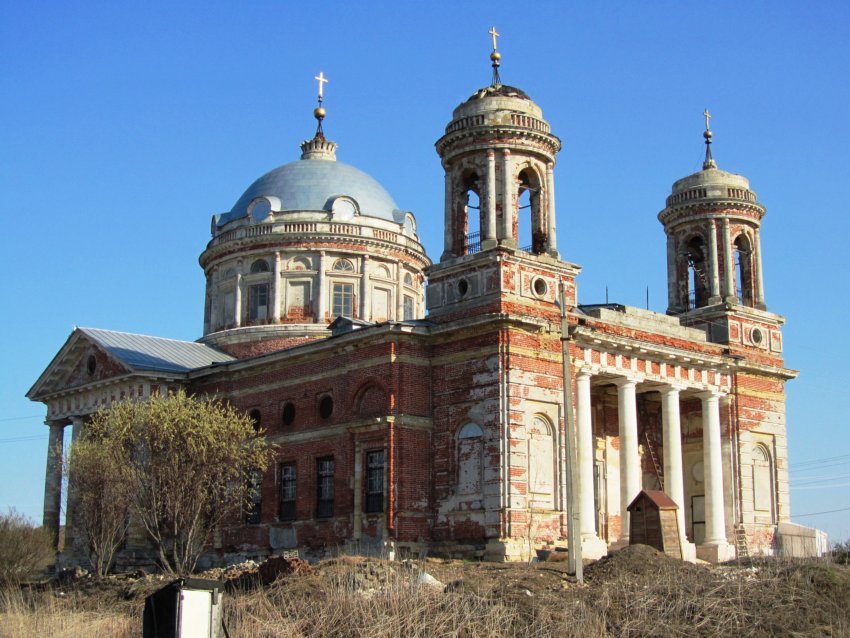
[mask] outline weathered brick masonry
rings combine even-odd
[[[659,217],[667,237],[668,303],[666,315],[616,304],[582,305],[575,295],[580,266],[563,260],[557,250],[554,165],[561,143],[528,95],[496,78],[457,107],[436,148],[445,171],[444,242],[439,260],[432,263],[419,242],[415,221],[367,174],[336,160],[335,145],[320,132],[302,145],[302,159],[276,168],[253,183],[228,213],[213,216],[211,240],[199,260],[206,276],[203,338],[191,343],[88,329],[76,329],[28,395],[47,404],[52,451],[69,423],[79,436],[93,410],[125,398],[141,399],[182,386],[192,393],[218,396],[247,413],[277,446],[274,462],[260,479],[253,509],[218,534],[208,558],[218,560],[296,549],[313,556],[341,546],[358,551],[430,552],[501,559],[523,559],[538,549],[566,546],[570,505],[578,508],[584,556],[595,557],[629,542],[629,505],[641,489],[664,490],[676,505],[684,556],[723,560],[740,551],[743,536],[750,552],[774,553],[779,525],[790,519],[784,383],[797,375],[782,362],[782,317],[766,309],[759,227],[765,212],[744,177],[719,170],[708,149],[704,169],[676,182]],[[44,525],[58,530],[61,471],[52,452],[48,453]],[[567,436],[574,431],[573,503],[568,502]],[[137,533],[127,553],[145,551]],[[572,394],[573,413],[566,413],[564,387]],[[76,552],[71,527],[66,555]],[[531,237],[531,246],[520,246],[520,235]]]

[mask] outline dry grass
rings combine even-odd
[[[850,635],[850,567],[811,561],[764,561],[745,566],[703,567],[682,564],[635,547],[588,568],[588,585],[578,587],[556,563],[531,566],[428,561],[423,566],[450,587],[420,584],[418,569],[374,559],[340,558],[320,564],[312,574],[285,577],[268,587],[227,592],[224,615],[232,638],[263,638],[318,635],[364,638],[446,636],[466,638],[504,636],[534,637],[673,636],[814,636],[833,637]],[[140,635],[143,597],[163,583],[149,578],[145,581],[114,580],[111,588],[101,584],[60,594],[58,590],[0,592],[0,636],[42,636],[120,638]]]

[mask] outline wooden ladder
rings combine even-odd
[[[664,485],[663,470],[659,462],[657,453],[656,452],[654,444],[650,438],[648,430],[644,430],[644,438],[645,446],[654,468],[659,484],[661,490],[664,491]]]
[[[743,524],[739,524],[735,526],[735,544],[738,559],[749,559],[750,557],[746,532]]]

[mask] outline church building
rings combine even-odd
[[[61,445],[81,435],[92,413],[115,402],[175,391],[220,397],[250,415],[278,447],[274,464],[258,479],[255,504],[243,518],[217,535],[211,557],[261,556],[297,549],[305,556],[340,547],[510,560],[525,559],[536,550],[566,547],[569,487],[579,515],[584,558],[597,558],[630,542],[629,506],[642,490],[663,491],[675,505],[684,557],[723,561],[741,552],[773,554],[790,516],[784,383],[798,374],[783,365],[782,317],[767,308],[759,231],[766,211],[744,177],[717,168],[707,114],[703,170],[675,181],[658,217],[666,239],[668,302],[666,314],[615,304],[581,305],[575,292],[581,269],[557,251],[554,167],[561,144],[536,104],[523,90],[501,83],[494,38],[492,82],[458,105],[435,146],[445,173],[443,214],[444,240],[441,254],[428,256],[420,242],[415,215],[399,207],[385,188],[366,173],[337,159],[336,146],[323,133],[322,74],[319,78],[318,129],[296,158],[256,179],[227,213],[212,215],[210,241],[199,258],[206,280],[202,335],[195,343],[84,327],[75,329],[26,396],[46,405],[49,434],[43,523],[58,536],[62,498]],[[568,481],[568,432],[574,431],[575,481]],[[73,514],[68,512],[66,553],[73,554]],[[124,553],[143,550],[130,538]]]

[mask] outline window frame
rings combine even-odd
[[[316,518],[321,519],[333,518],[334,514],[334,494],[335,460],[333,456],[316,458]]]
[[[380,514],[384,512],[385,488],[386,449],[377,449],[365,451],[366,461],[365,465],[366,473],[364,479],[365,496],[364,501],[364,511],[368,514]]]
[[[288,461],[286,462],[281,462],[278,467],[279,484],[278,507],[278,519],[281,521],[293,521],[297,519],[297,465],[295,461]],[[287,472],[291,469],[291,473]]]
[[[269,310],[270,292],[268,283],[259,283],[249,285],[248,290],[248,321],[253,322],[259,322],[267,320],[269,315]],[[264,297],[265,304],[258,304],[258,297]],[[265,307],[265,313],[260,315],[260,307]],[[262,289],[263,295],[257,295]]]
[[[349,282],[333,281],[331,288],[331,311],[333,317],[340,317],[355,318],[355,305],[354,284]],[[348,312],[344,312],[347,308]]]

